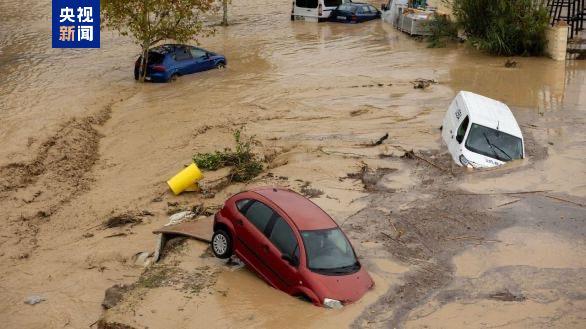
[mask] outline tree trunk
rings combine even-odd
[[[139,74],[140,78],[140,82],[144,82],[146,77],[148,61],[148,54],[149,48],[146,44],[142,46],[142,57]]]
[[[223,26],[227,26],[228,24],[228,1],[230,0],[222,0],[223,2],[223,19],[222,24]]]

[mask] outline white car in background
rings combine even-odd
[[[460,91],[452,102],[443,120],[442,137],[453,159],[458,165],[473,168],[484,168],[498,166],[510,161],[521,159],[525,157],[524,140],[520,129],[512,113],[506,104],[471,92]]]
[[[350,0],[293,0],[292,5],[291,20],[300,20],[312,22],[322,22],[326,21],[329,17],[332,10],[336,9],[337,6],[344,3],[351,2]]]

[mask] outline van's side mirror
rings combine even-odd
[[[286,261],[292,266],[297,266],[299,262],[297,258],[297,257],[286,254],[282,254],[281,258]]]
[[[381,4],[381,10],[383,11],[387,11],[388,9],[387,4],[383,4],[385,3]]]

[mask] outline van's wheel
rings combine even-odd
[[[219,229],[214,232],[211,242],[212,251],[216,257],[221,259],[225,259],[229,258],[232,254],[232,240],[230,236],[227,232],[222,229]]]
[[[224,69],[226,66],[227,65],[223,62],[220,62],[216,64],[216,69]]]

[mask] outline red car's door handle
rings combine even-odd
[[[266,254],[267,253],[269,252],[269,247],[267,245],[263,245],[262,248]]]
[[[241,226],[243,226],[243,224],[244,224],[242,220],[236,220],[236,223]]]

